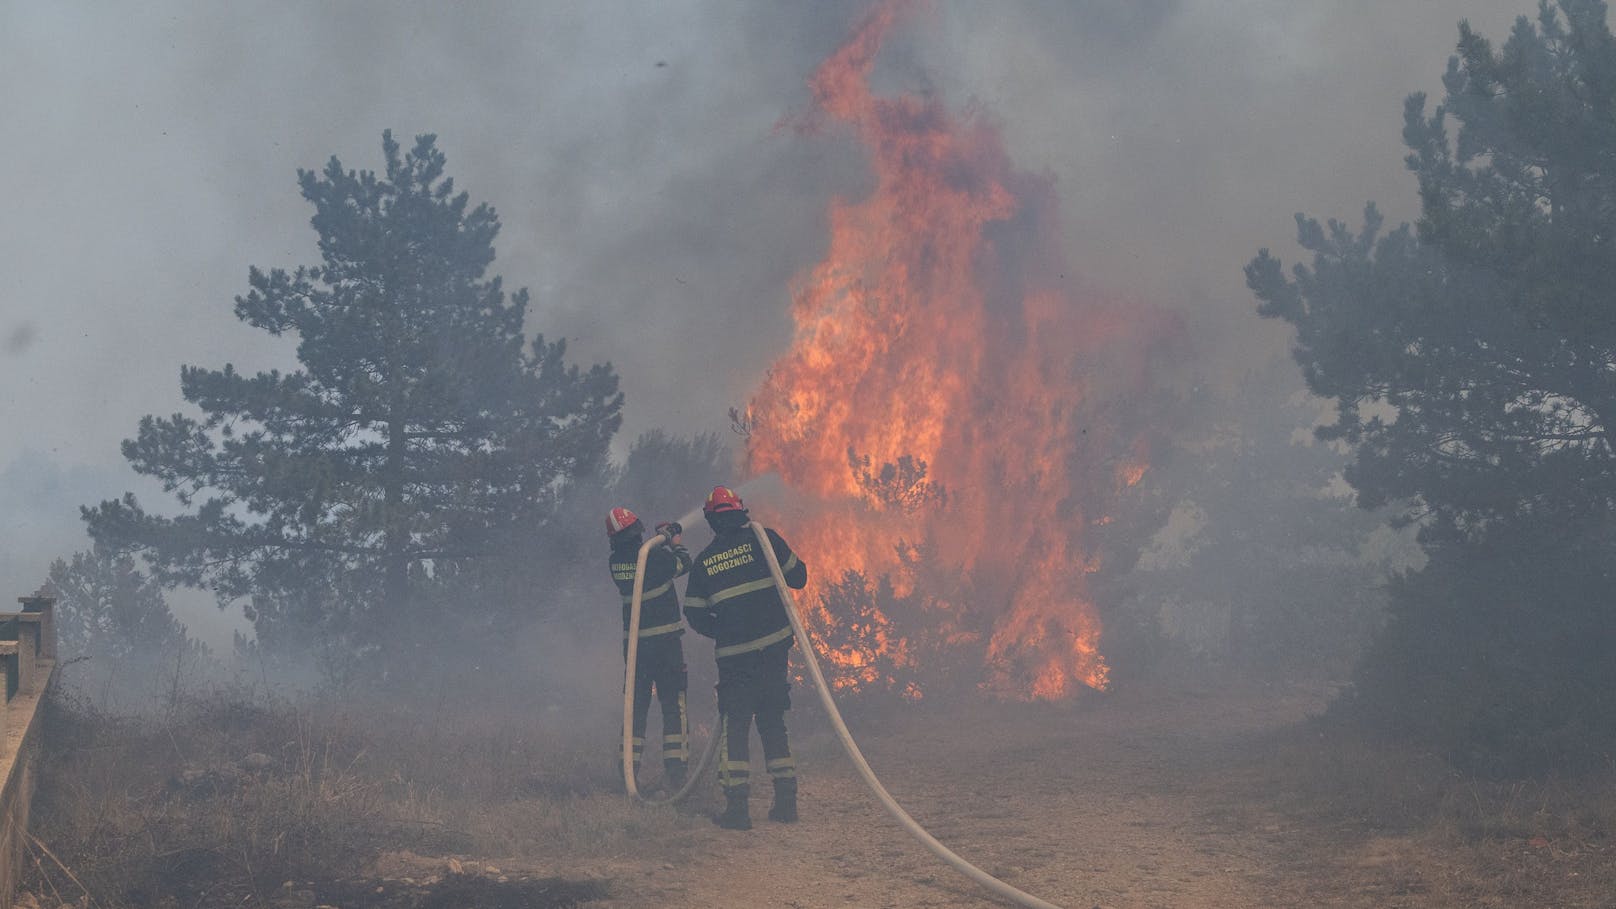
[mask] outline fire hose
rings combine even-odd
[[[879,780],[862,754],[841,716],[818,664],[813,645],[803,625],[793,597],[763,526],[755,521],[749,523],[767,562],[816,690],[843,747],[864,781],[892,817],[911,835],[946,864],[1006,901],[1033,909],[1060,909],[1055,905],[1023,891],[991,875],[962,858],[933,837],[900,806]],[[659,533],[641,547],[632,598],[624,702],[623,741],[625,784],[631,796],[637,796],[631,758],[632,704],[638,631],[645,564],[650,549],[669,537]],[[658,804],[677,801],[688,795],[714,755],[719,738],[714,734],[697,767],[693,768],[683,788]]]

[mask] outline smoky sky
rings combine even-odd
[[[379,168],[381,132],[437,134],[458,187],[496,207],[504,224],[493,272],[533,292],[529,330],[567,339],[577,361],[612,361],[628,395],[622,444],[644,429],[727,432],[726,408],[741,404],[788,341],[791,281],[824,254],[827,203],[869,187],[863,152],[836,129],[804,136],[779,125],[807,110],[806,79],[867,8],[866,2],[242,3],[63,4],[17,0],[0,5],[0,136],[10,184],[0,230],[0,507],[7,535],[0,556],[0,596],[37,587],[50,558],[86,547],[76,507],[132,488],[156,505],[162,499],[124,466],[118,448],[144,414],[184,410],[177,383],[181,363],[252,370],[293,366],[292,344],[241,325],[230,312],[250,265],[288,267],[317,261],[313,235],[294,174],[337,155],[348,168]],[[879,91],[927,91],[999,124],[1018,167],[1055,176],[1074,287],[1183,313],[1206,379],[1230,383],[1249,366],[1286,358],[1286,328],[1256,319],[1240,268],[1261,245],[1294,260],[1292,212],[1354,219],[1372,198],[1397,222],[1417,214],[1399,140],[1402,98],[1415,89],[1436,93],[1462,17],[1498,40],[1531,0],[1092,0],[1009,3],[974,1],[925,4],[893,34],[874,80]]]

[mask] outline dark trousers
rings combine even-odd
[[[686,709],[687,672],[680,634],[667,634],[640,639],[637,650],[636,680],[633,704],[632,747],[635,769],[639,767],[643,753],[649,706],[654,690],[661,709],[663,741],[662,754],[665,767],[682,766],[688,762],[688,719]]]
[[[755,717],[768,772],[776,781],[796,778],[795,763],[789,748],[784,715],[790,706],[787,666],[790,644],[789,640],[758,651],[718,659],[718,700],[723,724],[719,768],[720,783],[726,792],[749,792],[750,772],[750,727]]]

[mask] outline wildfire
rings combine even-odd
[[[815,114],[805,124],[844,124],[867,147],[876,182],[867,198],[831,203],[829,252],[799,283],[791,307],[795,338],[749,403],[748,465],[752,473],[778,472],[787,484],[819,505],[791,526],[792,544],[816,565],[819,574],[802,604],[843,689],[885,684],[918,697],[916,650],[975,657],[981,685],[1010,697],[1060,699],[1082,686],[1105,689],[1110,671],[1100,649],[1101,625],[1087,588],[1099,560],[1084,547],[1083,530],[1110,520],[1104,511],[1119,491],[1142,481],[1148,464],[1141,451],[1121,466],[1096,454],[1111,449],[1118,432],[1093,380],[1093,360],[1108,348],[1126,343],[1138,320],[1112,302],[1077,298],[1067,287],[1052,179],[1014,170],[995,125],[978,114],[956,115],[935,98],[874,96],[868,79],[883,38],[906,3],[878,7],[811,79]],[[954,583],[916,591],[918,566],[958,566]],[[903,631],[889,613],[896,602],[910,604]]]

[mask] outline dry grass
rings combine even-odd
[[[1462,772],[1430,752],[1354,735],[1348,730],[1327,730],[1314,726],[1299,732],[1287,732],[1261,770],[1280,782],[1281,804],[1289,811],[1374,832],[1423,832],[1456,840],[1555,838],[1594,839],[1616,835],[1616,767],[1580,775],[1518,780],[1489,780]]]
[[[587,869],[614,855],[645,855],[647,842],[676,850],[691,816],[633,807],[616,793],[612,741],[590,742],[548,733],[526,717],[471,711],[459,706],[423,714],[418,705],[289,702],[216,694],[145,719],[111,717],[60,699],[47,709],[48,752],[32,819],[38,860],[25,886],[50,906],[84,902],[99,907],[289,905],[285,882],[324,882],[335,892],[376,871],[377,856],[403,850],[445,865],[449,858],[508,861],[508,857],[540,858],[549,869]],[[434,895],[423,889],[386,905],[431,905]]]
[[[630,805],[617,791],[613,718],[602,704],[528,715],[520,708],[446,697],[433,703],[284,702],[214,694],[137,722],[53,703],[47,716],[48,755],[33,816],[39,865],[26,885],[48,905],[189,907],[363,905],[387,909],[576,905],[607,895],[630,899],[664,868],[688,870],[664,895],[639,893],[650,905],[723,872],[707,822],[695,813]],[[1195,701],[1187,720],[1148,702],[1111,704],[1069,714],[1028,706],[986,706],[1011,734],[988,741],[952,735],[952,714],[905,713],[913,721],[865,743],[881,766],[900,766],[918,747],[947,766],[933,781],[943,787],[973,769],[1023,767],[1009,789],[1038,785],[1047,766],[1049,724],[1089,722],[1087,795],[1106,805],[1106,789],[1157,792],[1151,804],[1184,809],[1172,823],[1243,838],[1229,856],[1256,856],[1274,906],[1610,906],[1616,880],[1616,771],[1535,781],[1489,781],[1462,774],[1432,755],[1322,724],[1261,724],[1272,703],[1234,696],[1216,722],[1193,719],[1207,706]],[[854,820],[872,811],[853,781],[815,773],[815,807]],[[808,712],[793,724],[793,745],[805,764],[835,756],[835,744]],[[937,813],[938,829],[974,830],[1008,816],[998,804],[965,814]],[[755,837],[750,846],[793,855],[810,823],[783,838]],[[800,862],[805,887],[835,850]],[[925,768],[906,767],[908,792],[924,791]],[[857,841],[891,846],[879,824]],[[832,824],[834,848],[847,850],[844,828]],[[862,730],[882,725],[877,711],[855,723]],[[961,795],[949,791],[937,804],[957,806]],[[1250,724],[1252,734],[1229,735],[1230,725]],[[1142,849],[1161,845],[1147,832]]]
[[[1310,833],[1300,845],[1308,875],[1296,887],[1327,905],[1324,895],[1347,892],[1373,896],[1381,905],[1511,907],[1524,906],[1609,907],[1616,888],[1616,768],[1575,776],[1528,780],[1484,780],[1458,771],[1434,755],[1404,746],[1313,726],[1275,741],[1266,758],[1251,767],[1244,798],[1265,799]]]

